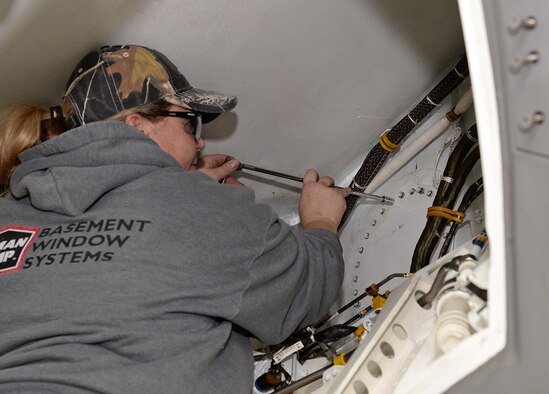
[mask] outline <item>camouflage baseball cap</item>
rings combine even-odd
[[[68,80],[63,98],[69,100],[72,105],[74,112],[72,119],[73,126],[106,119],[122,111],[163,99],[173,104],[182,106],[191,110],[204,113],[204,123],[212,120],[223,112],[229,111],[235,107],[238,99],[234,96],[194,88],[167,57],[158,51],[135,45],[105,46],[85,56],[77,66]]]

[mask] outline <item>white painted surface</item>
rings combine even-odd
[[[230,153],[244,162],[302,176],[308,167],[315,167],[324,175],[339,176],[357,156],[362,160],[376,136],[391,125],[460,56],[464,49],[457,6],[454,0],[351,0],[343,2],[331,0],[291,0],[269,1],[245,0],[3,0],[0,4],[0,93],[0,104],[29,101],[49,105],[57,104],[67,78],[73,67],[87,51],[105,44],[137,43],[158,49],[172,59],[194,86],[236,94],[240,101],[233,114],[225,115],[206,128],[207,153]],[[254,187],[258,200],[270,202],[283,216],[290,216],[297,203],[299,185],[290,182],[288,188],[273,187],[257,176],[247,176],[241,181]]]

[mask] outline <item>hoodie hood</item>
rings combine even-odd
[[[73,216],[83,213],[105,193],[161,168],[172,167],[181,168],[178,162],[168,154],[161,150],[155,142],[133,127],[119,121],[96,122],[68,131],[57,137],[26,150],[19,155],[21,163],[16,169],[11,180],[11,194],[17,199],[29,198],[30,204],[38,209]]]

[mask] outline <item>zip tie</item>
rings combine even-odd
[[[452,177],[442,177],[441,176],[440,181],[448,182],[446,183],[452,184],[454,180]]]
[[[357,186],[359,189],[364,190],[366,189],[366,186],[363,186],[361,185],[357,182],[356,181],[354,177],[351,184],[351,188],[353,188],[353,186]]]
[[[461,115],[455,112],[455,105],[451,110],[446,113],[445,115],[449,122],[453,123],[454,122],[459,119],[459,118]]]
[[[464,218],[465,214],[461,212],[452,210],[452,209],[440,206],[433,206],[428,208],[426,217],[441,217],[446,219],[450,221],[453,221],[458,223],[462,223]]]
[[[459,77],[464,78],[466,77],[460,73],[457,69],[457,67],[455,67],[454,70]]]
[[[478,141],[478,139],[475,139],[471,134],[469,129],[466,133],[466,135],[472,142],[477,143]]]
[[[440,107],[441,105],[436,103],[428,96],[426,96],[425,99],[432,105],[436,107]]]
[[[380,136],[379,143],[383,149],[390,153],[392,152],[400,146],[400,142],[399,144],[392,143],[389,139],[387,135],[390,130],[391,129],[388,129]]]
[[[407,114],[407,116],[414,125],[414,126],[417,125],[418,122],[415,121],[410,115],[411,114]]]

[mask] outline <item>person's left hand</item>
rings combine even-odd
[[[228,177],[238,169],[240,165],[240,161],[233,159],[229,156],[221,154],[216,154],[214,155],[202,155],[191,168],[191,170],[197,170],[209,176],[216,181],[220,181],[227,178],[227,183],[236,184],[242,184],[234,179]]]

